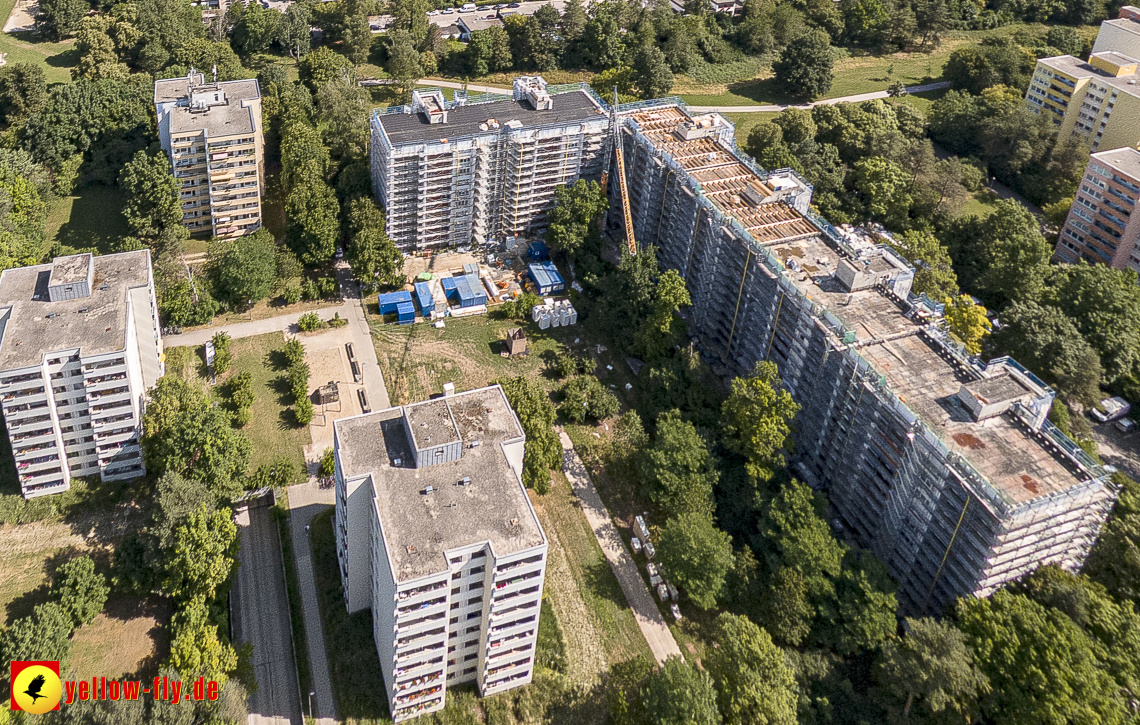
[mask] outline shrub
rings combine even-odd
[[[335,298],[339,292],[339,287],[335,278],[331,276],[326,276],[318,279],[316,284],[318,293],[321,299],[326,299]]]
[[[301,287],[294,285],[289,285],[284,290],[282,296],[283,299],[286,304],[295,304],[301,301],[302,295]]]
[[[621,406],[615,395],[592,376],[579,376],[568,381],[562,388],[563,400],[558,412],[573,423],[580,423],[587,418],[597,421],[615,415]]]
[[[310,374],[310,370],[307,364],[300,362],[291,365],[287,372],[287,376],[290,386],[291,392],[295,400],[299,401],[308,397],[308,391]]]
[[[335,456],[334,449],[330,447],[325,450],[322,456],[320,464],[319,473],[322,477],[332,476],[335,471]]]
[[[297,400],[294,410],[296,420],[299,425],[308,425],[313,420],[314,414],[314,407],[312,403],[306,396]]]
[[[83,555],[64,564],[56,572],[52,588],[60,604],[70,616],[75,626],[91,623],[103,608],[109,592],[105,576],[95,572],[93,559]]]
[[[323,322],[315,312],[310,312],[301,316],[298,321],[298,327],[301,331],[306,332],[314,331],[320,329],[324,326]]]
[[[218,332],[213,337],[211,341],[215,350],[215,354],[213,368],[214,374],[218,375],[223,374],[228,370],[232,362],[232,356],[229,350],[230,337],[224,332]]]
[[[299,340],[294,338],[287,341],[283,348],[283,353],[290,366],[303,362],[305,353],[303,344]]]
[[[239,410],[251,407],[255,400],[255,395],[252,388],[252,377],[251,373],[244,371],[232,377],[226,384],[228,394],[232,405],[234,409]]]
[[[249,424],[252,418],[252,413],[251,408],[246,407],[236,409],[232,415],[232,423],[234,427],[242,428]]]
[[[327,321],[328,325],[333,328],[340,328],[345,326],[348,324],[348,320],[345,318],[341,318],[338,313],[334,313],[334,317]]]
[[[534,306],[541,304],[541,298],[530,292],[526,292],[516,299],[503,303],[500,308],[501,314],[508,318],[524,320],[529,319]]]
[[[297,481],[297,468],[293,461],[285,457],[279,457],[269,464],[262,464],[249,478],[247,488],[254,489],[270,487],[283,488]]]

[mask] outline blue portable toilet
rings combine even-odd
[[[541,240],[530,242],[528,249],[528,256],[531,260],[538,261],[544,261],[549,259],[549,251],[547,245]]]
[[[416,302],[418,304],[422,314],[425,318],[429,318],[434,310],[435,306],[434,300],[428,282],[416,282],[414,286]]]
[[[531,263],[528,268],[529,274],[540,296],[565,291],[565,282],[552,261]]]
[[[378,295],[378,302],[379,311],[381,315],[389,314],[398,312],[398,306],[403,303],[412,303],[412,298],[411,293],[404,291],[400,291]]]
[[[411,301],[402,302],[397,305],[397,320],[398,324],[403,325],[411,324],[414,322],[415,314],[415,307]]]

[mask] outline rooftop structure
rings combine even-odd
[[[544,228],[546,211],[552,206],[555,188],[582,178],[600,178],[609,121],[603,112],[605,106],[584,83],[550,88],[541,77],[516,78],[512,96],[489,94],[471,97],[458,90],[454,101],[447,101],[440,89],[416,89],[411,105],[373,112],[371,158],[373,187],[379,201],[385,205],[388,235],[402,249],[421,249],[473,242],[509,241]]]
[[[264,181],[263,141],[260,88],[256,79],[206,83],[203,74],[192,71],[185,77],[158,80],[155,84],[155,103],[161,144],[171,160],[175,177],[180,180],[184,225],[193,233],[205,233],[224,238],[230,238],[255,231],[261,227],[260,189]]]
[[[1140,151],[1133,148],[1122,148],[1092,154],[1055,249],[1056,259],[1073,263],[1081,260],[1140,271],[1140,213],[1137,208],[1140,197]]]
[[[443,708],[446,686],[473,681],[487,695],[530,682],[545,566],[546,539],[520,480],[525,439],[519,422],[498,385],[335,421],[337,550],[349,612],[372,608],[375,638],[395,722]]]
[[[1117,19],[1109,20],[1102,23],[1093,47],[1092,52],[1097,53],[1108,50],[1114,50],[1135,58],[1140,58],[1140,8],[1128,5],[1121,8]]]
[[[792,172],[765,172],[736,148],[730,122],[717,115],[693,117],[677,99],[664,99],[618,107],[634,225],[639,244],[658,246],[661,264],[679,270],[693,299],[688,325],[716,370],[725,375],[747,374],[760,359],[776,361],[786,386],[800,405],[794,467],[814,488],[825,489],[851,537],[883,558],[900,587],[900,602],[908,612],[937,611],[961,594],[986,594],[1027,571],[1051,561],[1073,570],[1084,560],[1115,497],[1104,470],[1046,420],[1054,392],[1010,359],[979,362],[950,340],[939,305],[910,293],[915,270],[875,232],[837,230],[808,209],[811,189]]]
[[[163,374],[162,349],[149,252],[140,251],[96,257],[86,254],[59,257],[49,264],[9,269],[0,274],[0,397],[23,493],[27,498],[68,490],[71,477],[100,475],[103,480],[130,478],[145,473],[137,442],[143,394]]]

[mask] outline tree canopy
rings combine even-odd
[[[715,527],[710,515],[698,512],[688,512],[671,517],[662,531],[657,544],[657,552],[664,574],[683,590],[694,604],[703,609],[710,609],[716,605],[727,574],[733,564],[733,559],[730,536]]]
[[[722,406],[722,430],[726,443],[748,459],[747,469],[750,476],[759,480],[769,480],[777,468],[785,465],[784,452],[790,448],[791,423],[800,407],[783,387],[775,363],[760,362],[749,376],[736,378],[732,381],[730,394]]]
[[[795,725],[797,700],[796,685],[791,671],[785,662],[781,651],[766,632],[744,617],[723,612],[716,620],[715,649],[710,650],[707,666],[717,686],[718,698],[725,725]]]

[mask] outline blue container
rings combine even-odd
[[[544,261],[549,259],[549,251],[547,245],[541,241],[535,241],[530,243],[528,250],[528,254],[529,258],[535,261]]]
[[[416,301],[420,308],[422,315],[427,319],[434,310],[435,304],[429,285],[425,282],[418,282],[414,284]]]
[[[552,261],[541,262],[531,263],[528,268],[529,275],[534,283],[539,295],[545,295],[565,291],[565,282]]]
[[[397,322],[402,325],[414,323],[415,313],[415,308],[411,301],[399,303],[397,306]]]
[[[379,294],[378,301],[380,315],[398,312],[397,307],[402,303],[412,303],[412,298],[411,293],[404,291],[399,291],[380,295]]]

